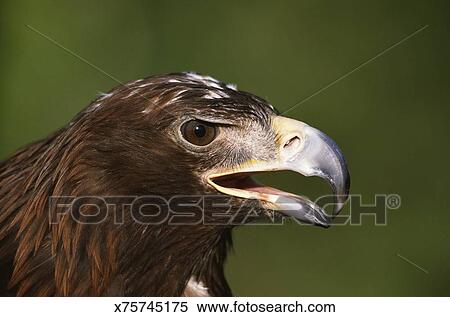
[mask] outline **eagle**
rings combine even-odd
[[[0,164],[0,295],[15,296],[233,296],[225,277],[224,265],[232,243],[233,228],[255,221],[279,221],[287,217],[303,223],[327,227],[346,202],[349,192],[350,180],[346,162],[339,148],[331,138],[308,124],[283,116],[266,100],[210,77],[191,72],[152,76],[120,85],[107,93],[101,94],[65,126],[44,139],[23,147]],[[261,184],[254,179],[254,174],[288,170],[307,176],[317,176],[327,180],[333,191],[333,212],[329,213],[308,198]]]

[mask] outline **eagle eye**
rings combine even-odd
[[[192,120],[187,122],[182,125],[181,130],[184,139],[193,144],[199,146],[206,146],[214,140],[216,136],[216,128],[214,125],[204,122],[196,120]]]

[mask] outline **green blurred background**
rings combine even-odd
[[[42,137],[66,123],[99,93],[116,86],[115,82],[28,28],[33,27],[122,81],[137,79],[153,74],[190,70],[211,75],[266,98],[282,112],[424,26],[429,26],[289,112],[289,116],[305,121],[325,131],[337,141],[346,155],[352,173],[352,193],[361,194],[366,203],[374,202],[374,194],[395,193],[402,197],[402,208],[388,213],[388,226],[376,226],[369,216],[361,226],[337,226],[326,230],[290,224],[282,226],[246,226],[235,231],[235,249],[226,267],[228,278],[236,296],[267,295],[317,296],[364,295],[411,296],[450,295],[449,174],[448,162],[450,58],[450,5],[444,1],[162,1],[2,1],[0,12],[0,158],[5,158],[20,146]],[[274,176],[264,176],[263,180],[284,189],[316,197],[330,191],[324,183],[283,172]],[[404,260],[401,256],[419,265],[425,272]]]

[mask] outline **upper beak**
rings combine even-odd
[[[272,128],[277,137],[277,156],[273,161],[254,161],[232,170],[213,174],[208,177],[209,182],[218,190],[224,193],[244,198],[252,198],[260,200],[271,208],[305,222],[327,227],[333,219],[322,208],[304,197],[284,192],[268,187],[254,186],[232,186],[242,188],[233,188],[222,186],[216,180],[222,176],[263,171],[290,170],[297,172],[305,176],[317,176],[326,180],[332,188],[334,196],[334,206],[333,217],[341,210],[348,197],[350,185],[350,178],[346,162],[342,153],[336,143],[324,133],[302,122],[280,116],[272,117]]]

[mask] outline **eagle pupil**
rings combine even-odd
[[[206,127],[203,125],[196,125],[194,129],[194,134],[199,138],[203,138],[206,134]]]

